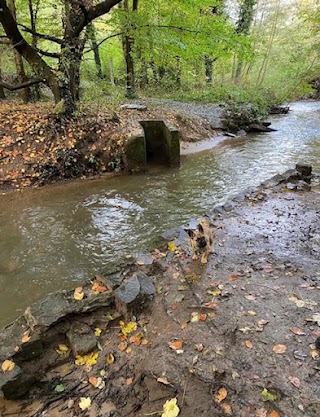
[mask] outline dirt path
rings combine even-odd
[[[116,319],[105,326],[97,337],[99,344],[97,363],[77,367],[72,360],[44,376],[38,387],[32,390],[28,402],[6,402],[2,404],[4,416],[19,412],[19,416],[70,416],[75,415],[113,417],[161,415],[165,401],[176,398],[181,417],[199,416],[270,417],[316,417],[320,416],[319,390],[320,354],[314,343],[320,335],[320,248],[319,241],[320,219],[320,193],[308,191],[306,183],[299,183],[300,191],[292,191],[296,187],[288,175],[270,181],[257,189],[237,197],[231,202],[207,214],[214,226],[215,253],[210,255],[207,266],[191,260],[190,247],[182,227],[168,233],[171,242],[168,246],[153,251],[153,265],[138,264],[138,268],[153,278],[158,293],[150,307],[131,319],[138,327],[130,329]],[[83,412],[79,407],[80,397],[90,398],[91,406]],[[102,379],[100,389],[88,382],[90,377]],[[59,393],[54,390],[63,384],[63,392]]]

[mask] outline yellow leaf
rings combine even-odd
[[[227,396],[227,392],[226,388],[222,387],[224,388],[221,388],[218,392],[215,397],[215,401],[218,403],[221,403]]]
[[[89,365],[93,365],[97,363],[97,360],[99,353],[91,353],[91,354],[83,356],[79,355],[76,356],[75,360],[75,364],[79,366],[85,365],[85,364]]]
[[[112,353],[110,353],[107,357],[107,362],[109,365],[114,363],[115,359]]]
[[[163,407],[163,411],[161,417],[177,417],[180,411],[179,407],[177,405],[177,398],[172,398],[174,399],[168,400],[166,401]]]
[[[91,399],[88,397],[81,397],[79,402],[79,406],[82,411],[89,409],[91,405]]]
[[[84,296],[84,294],[82,290],[82,287],[79,287],[75,289],[74,294],[74,299],[78,300],[82,300]]]
[[[56,348],[56,352],[60,355],[63,355],[67,353],[69,351],[69,347],[64,344],[59,344],[57,350]]]
[[[23,336],[21,340],[22,343],[24,343],[28,342],[31,338],[31,336],[27,334]]]
[[[9,360],[5,360],[2,364],[2,368],[3,372],[8,372],[14,369],[15,365],[15,363],[13,361]]]
[[[97,363],[97,359],[99,355],[98,351],[97,353],[92,353],[89,355],[88,356],[86,363],[89,365],[93,365]]]
[[[121,330],[122,334],[126,335],[131,333],[137,329],[137,324],[134,322],[129,322],[126,324],[122,322],[123,324],[122,326],[120,321]]]
[[[98,337],[101,335],[102,331],[100,328],[96,328],[95,331],[95,336]]]
[[[178,249],[176,245],[175,246],[175,242],[171,241],[173,242],[169,242],[168,244],[168,248],[169,250],[174,252],[175,251]]]

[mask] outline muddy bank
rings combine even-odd
[[[32,186],[39,186],[54,182],[68,179],[83,178],[114,173],[127,172],[130,168],[126,156],[125,147],[130,138],[141,135],[143,131],[139,121],[159,119],[179,130],[181,143],[195,142],[217,136],[219,132],[212,130],[209,122],[196,115],[191,115],[158,105],[149,104],[145,106],[121,106],[114,110],[99,110],[85,114],[81,113],[72,120],[68,121],[62,121],[51,115],[52,103],[42,102],[26,105],[11,101],[2,101],[0,107],[0,190],[4,192],[13,189],[21,189]]]
[[[161,414],[165,401],[176,397],[181,417],[204,415],[209,416],[274,417],[278,416],[315,417],[319,415],[319,381],[320,359],[315,343],[320,334],[319,307],[320,278],[319,274],[320,252],[318,235],[320,194],[309,190],[309,172],[299,173],[293,170],[237,197],[222,207],[216,207],[208,216],[213,225],[216,253],[209,255],[207,266],[192,260],[190,248],[184,228],[176,228],[164,235],[171,243],[155,250],[151,256],[139,261],[126,259],[119,272],[108,270],[99,281],[99,286],[113,286],[112,298],[137,293],[137,280],[126,289],[119,290],[134,274],[141,273],[153,281],[156,294],[148,293],[149,302],[141,311],[122,308],[118,301],[105,305],[89,315],[82,312],[67,312],[68,320],[81,323],[90,328],[93,355],[75,359],[75,349],[63,331],[58,332],[47,349],[63,363],[46,373],[37,372],[38,381],[25,400],[2,402],[2,415],[17,413],[24,416],[57,415],[124,416]],[[0,358],[15,361],[15,346],[26,350],[31,340],[21,339],[27,334],[33,338],[40,332],[27,326],[16,332],[16,340]],[[92,285],[69,295],[73,306],[91,300]],[[80,398],[90,398],[91,405],[86,411],[80,411]],[[98,298],[110,301],[110,291],[98,291]],[[56,318],[46,331],[62,325],[63,321]],[[20,355],[18,367],[28,370]],[[2,380],[9,377],[14,369],[1,374]],[[198,220],[193,220],[188,226],[195,227]],[[84,293],[80,301],[74,295]]]

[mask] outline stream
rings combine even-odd
[[[226,140],[213,149],[183,156],[180,168],[152,167],[147,174],[74,182],[0,196],[0,328],[9,323],[24,311],[27,306],[50,292],[64,288],[70,288],[92,277],[109,263],[117,262],[126,255],[138,252],[146,252],[154,247],[159,234],[196,216],[200,216],[215,205],[222,203],[241,191],[257,185],[274,175],[294,166],[299,161],[311,163],[315,172],[320,172],[320,102],[298,102],[292,104],[289,115],[272,117],[272,126],[279,131]]]

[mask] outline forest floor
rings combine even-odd
[[[212,138],[218,135],[220,131],[212,130],[210,120],[203,115],[193,111],[187,106],[180,102],[180,107],[171,102],[155,101],[148,100],[145,110],[138,110],[119,107],[115,110],[100,110],[95,113],[79,114],[71,121],[62,121],[50,115],[53,106],[53,102],[41,102],[26,104],[11,100],[2,100],[0,104],[0,191],[5,192],[15,189],[20,190],[26,187],[44,185],[55,181],[73,178],[81,178],[108,173],[121,172],[126,170],[126,163],[124,159],[124,146],[128,138],[142,132],[139,120],[161,119],[180,130],[181,138],[181,144],[184,149],[186,144]],[[212,115],[217,114],[214,109],[218,106],[211,105]]]
[[[302,187],[300,191],[293,191],[292,183],[273,179],[253,191],[246,193],[208,214],[213,227],[215,253],[209,255],[207,265],[193,261],[189,243],[185,238],[181,238],[181,227],[168,234],[169,244],[153,251],[153,266],[139,263],[138,267],[154,279],[157,293],[149,309],[132,318],[134,323],[121,324],[116,320],[96,335],[100,348],[95,363],[86,363],[79,367],[72,361],[46,375],[38,386],[32,390],[27,401],[2,401],[2,416],[35,416],[135,417],[160,415],[167,417],[194,417],[318,417],[320,413],[320,352],[315,343],[320,336],[320,243],[320,193]],[[163,407],[167,400],[173,400],[171,410],[165,413]],[[179,410],[173,405],[176,400]]]

